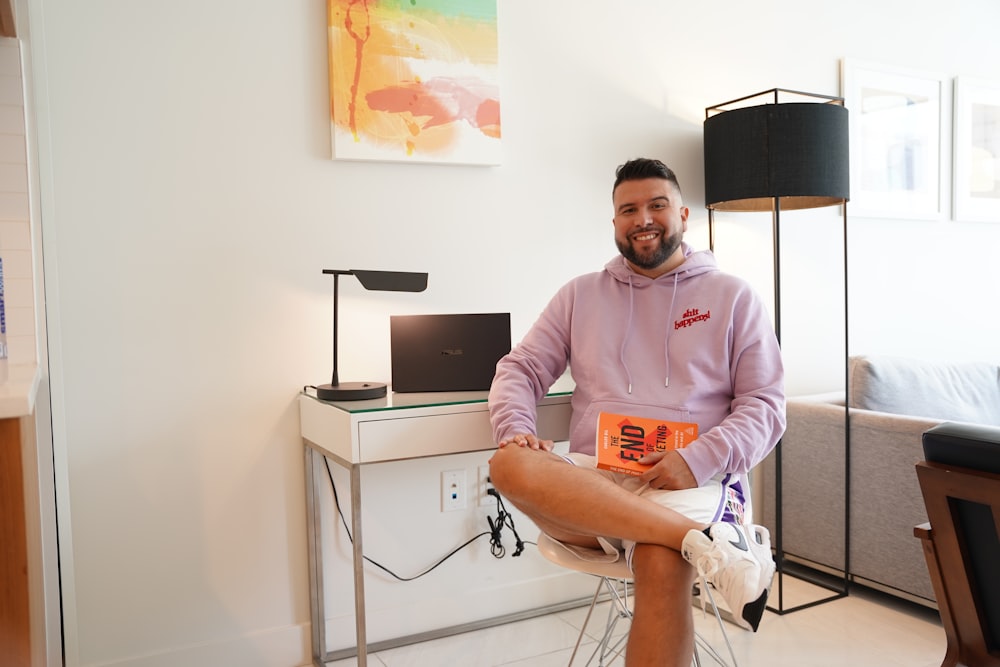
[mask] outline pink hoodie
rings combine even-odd
[[[782,358],[767,311],[754,291],[743,280],[720,272],[710,251],[694,252],[684,243],[685,262],[675,270],[654,280],[633,272],[620,255],[609,261],[603,271],[577,277],[558,291],[520,343],[498,363],[488,402],[496,441],[517,433],[535,433],[536,404],[569,366],[575,387],[572,397],[570,451],[595,454],[597,412],[604,411],[698,423],[700,437],[681,452],[699,484],[717,476],[731,474],[741,477],[769,453],[786,427]]]

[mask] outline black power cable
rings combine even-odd
[[[515,539],[515,550],[511,555],[516,558],[523,553],[525,545],[535,543],[522,541],[514,525],[513,518],[507,510],[499,493],[494,488],[489,488],[487,494],[496,498],[497,504],[497,514],[496,519],[488,515],[487,520],[491,530],[480,533],[454,549],[432,566],[420,573],[411,577],[402,577],[384,566],[368,557],[363,555],[363,559],[399,581],[406,582],[412,581],[424,576],[432,571],[460,551],[482,537],[490,536],[491,554],[498,559],[504,557],[506,550],[502,542],[502,532],[505,527],[510,529]],[[352,545],[354,541],[339,501],[339,497],[336,485],[334,481],[329,459],[323,457],[333,493],[335,505],[348,538]]]

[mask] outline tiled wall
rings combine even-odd
[[[9,356],[11,364],[32,363],[36,362],[36,339],[31,237],[26,149],[24,106],[19,43],[14,39],[0,39],[0,256],[3,262],[4,285]]]

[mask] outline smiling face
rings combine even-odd
[[[645,179],[624,181],[619,184],[613,195],[615,214],[613,221],[616,245],[621,253],[637,273],[653,278],[668,272],[683,263],[684,258],[680,245],[687,227],[688,208],[682,205],[680,194],[670,181],[659,178]]]

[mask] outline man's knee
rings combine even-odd
[[[694,581],[694,569],[677,551],[664,546],[649,544],[636,544],[632,559],[632,567],[637,585],[651,586],[663,591],[674,590],[679,592],[690,591]]]
[[[490,459],[489,464],[490,483],[502,494],[507,495],[515,490],[515,486],[521,475],[520,471],[523,467],[524,452],[521,447],[513,446],[507,446],[498,449]]]
[[[544,485],[546,477],[542,470],[556,460],[556,456],[544,450],[535,450],[514,445],[508,445],[496,451],[490,461],[490,481],[501,494],[515,499]]]

